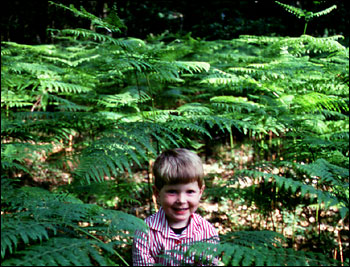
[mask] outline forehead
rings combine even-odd
[[[197,181],[193,181],[195,182],[185,183],[169,184],[164,185],[162,189],[166,190],[169,189],[199,189],[199,185]]]

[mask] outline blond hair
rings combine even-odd
[[[203,177],[204,175],[202,162],[198,155],[186,149],[180,148],[176,148],[171,150],[167,150],[160,154],[153,165],[154,183],[157,189],[160,190],[165,185],[170,184],[174,184],[189,183],[197,181],[200,189],[203,185]]]

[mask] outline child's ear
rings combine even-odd
[[[204,191],[205,187],[205,185],[203,185],[200,190],[200,194],[202,195]]]

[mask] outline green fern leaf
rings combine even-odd
[[[120,26],[123,27],[125,26],[121,24],[119,25],[115,25],[108,22],[88,12],[87,12],[82,6],[80,10],[76,9],[72,4],[68,7],[64,5],[57,3],[51,2],[50,0],[50,4],[52,4],[62,8],[68,10],[76,15],[87,19],[91,21],[92,24],[96,27],[105,29],[111,32],[121,33],[121,29]]]

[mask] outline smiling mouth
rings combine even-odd
[[[189,208],[188,207],[182,208],[177,207],[173,207],[174,210],[188,210]]]
[[[173,208],[173,209],[176,213],[180,213],[180,214],[184,213],[190,209],[188,208]]]

